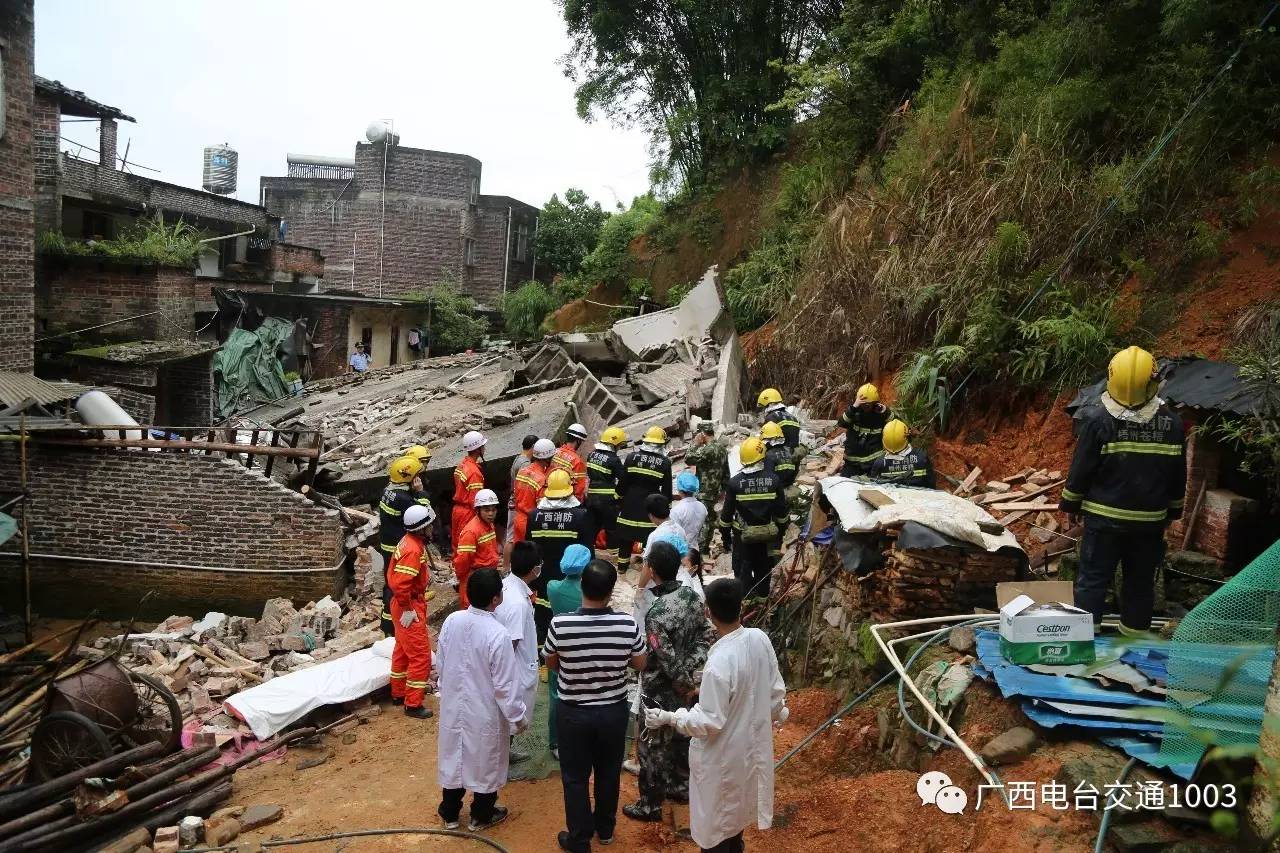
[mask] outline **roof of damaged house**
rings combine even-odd
[[[34,85],[37,92],[50,97],[58,102],[63,115],[91,118],[116,119],[132,122],[137,121],[132,117],[127,115],[117,108],[96,101],[86,96],[84,92],[72,89],[57,81],[34,75]]]
[[[1174,359],[1160,359],[1159,372],[1164,382],[1158,395],[1173,406],[1211,412],[1216,412],[1250,417],[1259,411],[1263,402],[1261,393],[1241,378],[1238,365],[1189,356]],[[1106,386],[1105,378],[1079,391],[1066,410],[1073,415],[1080,409],[1097,402]]]
[[[113,344],[71,351],[67,354],[75,358],[141,365],[161,364],[189,359],[212,354],[218,350],[220,345],[215,342],[201,341],[170,340],[166,341],[141,341]]]
[[[72,400],[91,389],[85,386],[69,382],[51,382],[38,378],[31,374],[5,371],[0,371],[0,403],[7,409],[17,408],[30,401],[37,405],[43,406]]]

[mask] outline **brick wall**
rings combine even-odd
[[[342,557],[343,533],[336,511],[318,508],[304,497],[229,460],[186,454],[58,448],[38,445],[30,450],[33,469],[30,532],[32,552],[94,558],[154,561],[247,570],[255,573],[140,567],[40,558],[33,561],[33,597],[38,611],[46,615],[81,616],[94,607],[107,616],[128,616],[146,591],[157,593],[145,610],[155,617],[178,611],[199,615],[209,610],[256,615],[266,598],[281,595],[302,601],[333,593],[343,573],[331,570]],[[6,602],[18,602],[18,564],[12,557],[0,557],[0,589]],[[12,446],[0,447],[0,489],[16,489],[17,466]],[[314,572],[277,574],[281,569],[308,569]]]
[[[57,190],[58,168],[59,161],[60,105],[53,99],[38,91],[34,97],[33,124],[33,137],[35,192],[35,225],[37,233],[57,229],[61,221],[61,195]]]
[[[325,272],[325,258],[321,252],[309,246],[286,243],[273,243],[270,252],[269,265],[271,269],[277,272],[323,277]]]
[[[347,349],[350,307],[345,305],[336,304],[315,309],[309,320],[309,326],[312,330],[313,352],[310,379],[328,378],[346,373],[348,353]]]
[[[213,423],[215,396],[211,363],[213,355],[204,355],[194,358],[165,364],[160,370],[160,382],[167,399],[165,417],[167,426],[205,426]]]
[[[476,300],[489,307],[496,308],[503,293],[504,262],[506,266],[505,280],[508,290],[513,290],[532,277],[532,241],[537,209],[508,197],[482,196],[476,214],[477,261],[471,280],[471,294]],[[527,230],[526,253],[522,261],[518,254],[519,228],[523,224]]]
[[[281,177],[262,177],[261,184],[263,202],[272,213],[287,222],[287,238],[291,243],[315,247],[324,258],[325,268],[333,286],[349,286],[353,252],[360,248],[352,244],[352,232],[354,217],[354,187],[348,181],[339,179],[297,179]]]
[[[103,339],[117,341],[142,339],[157,340],[189,338],[194,322],[193,312],[208,300],[209,284],[201,281],[189,270],[154,266],[133,266],[87,258],[44,258],[36,299],[36,313],[40,320],[42,334],[55,334],[88,327],[115,320],[147,314],[151,316],[109,326],[95,334]],[[162,311],[163,317],[150,312]]]
[[[99,163],[102,167],[115,169],[116,165],[117,151],[118,126],[115,120],[103,118],[100,122],[99,135]]]
[[[116,384],[105,385],[103,390],[129,414],[138,424],[151,425],[157,424],[156,412],[157,400],[154,390],[141,390]],[[97,379],[93,384],[102,384]]]
[[[34,37],[33,0],[14,0],[0,4],[0,40],[6,44],[2,52],[6,124],[4,135],[0,139],[0,370],[30,372],[33,368],[33,301],[34,257],[33,207],[34,189],[33,138],[33,71]]]

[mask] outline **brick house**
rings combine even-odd
[[[261,178],[261,201],[268,211],[284,219],[289,238],[319,248],[325,255],[331,284],[366,296],[391,298],[413,295],[442,280],[453,280],[482,306],[494,309],[505,292],[534,277],[536,269],[533,246],[539,208],[506,196],[483,195],[480,191],[482,167],[480,161],[470,156],[401,146],[393,134],[383,143],[357,143],[352,160],[290,155],[287,176]]]
[[[73,362],[72,377],[107,387],[103,389],[140,424],[167,426],[204,426],[213,423],[215,398],[211,363],[218,346],[216,342],[165,340],[108,345],[69,352],[68,356]]]
[[[33,0],[13,0],[0,5],[0,370],[31,373],[33,366],[33,225],[34,171],[32,126],[34,34]]]

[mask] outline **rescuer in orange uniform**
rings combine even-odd
[[[459,538],[468,523],[475,517],[474,500],[476,493],[485,487],[484,476],[482,467],[484,448],[488,440],[481,432],[469,431],[463,436],[462,447],[466,455],[454,469],[454,491],[452,499],[453,506],[451,518],[451,552],[456,552]]]
[[[513,487],[515,499],[514,541],[524,541],[527,537],[529,519],[543,494],[552,460],[558,450],[550,439],[540,438],[534,445],[532,452],[532,461],[520,470]]]
[[[466,610],[470,605],[467,594],[467,578],[473,571],[484,568],[499,569],[500,557],[494,523],[497,514],[498,498],[494,490],[484,489],[476,493],[474,504],[476,515],[462,531],[453,555],[453,566],[459,597],[460,609]]]
[[[387,575],[392,594],[390,605],[395,633],[395,643],[392,655],[390,683],[393,702],[404,705],[406,715],[415,718],[430,718],[434,713],[422,706],[431,668],[431,650],[427,627],[426,591],[429,584],[431,563],[427,549],[436,515],[430,506],[414,505],[406,510],[403,517],[405,533],[392,556]]]
[[[553,458],[552,467],[567,471],[570,475],[573,494],[580,502],[585,502],[587,491],[589,485],[586,464],[579,451],[588,434],[585,427],[578,423],[572,423],[566,431],[566,439]]]

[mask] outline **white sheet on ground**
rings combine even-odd
[[[231,696],[224,703],[249,725],[256,738],[264,740],[318,707],[358,699],[389,683],[391,653],[394,647],[394,638],[384,638],[368,648],[354,652],[338,659],[282,675]]]
[[[842,528],[847,532],[874,532],[899,526],[908,521],[915,521],[943,534],[993,552],[1005,547],[1020,547],[1014,535],[1006,530],[997,535],[985,533],[978,526],[978,521],[997,522],[989,513],[967,499],[936,490],[865,482],[839,476],[821,479],[822,493],[836,510]],[[865,488],[880,491],[894,500],[893,504],[876,509],[858,497],[860,490]]]

